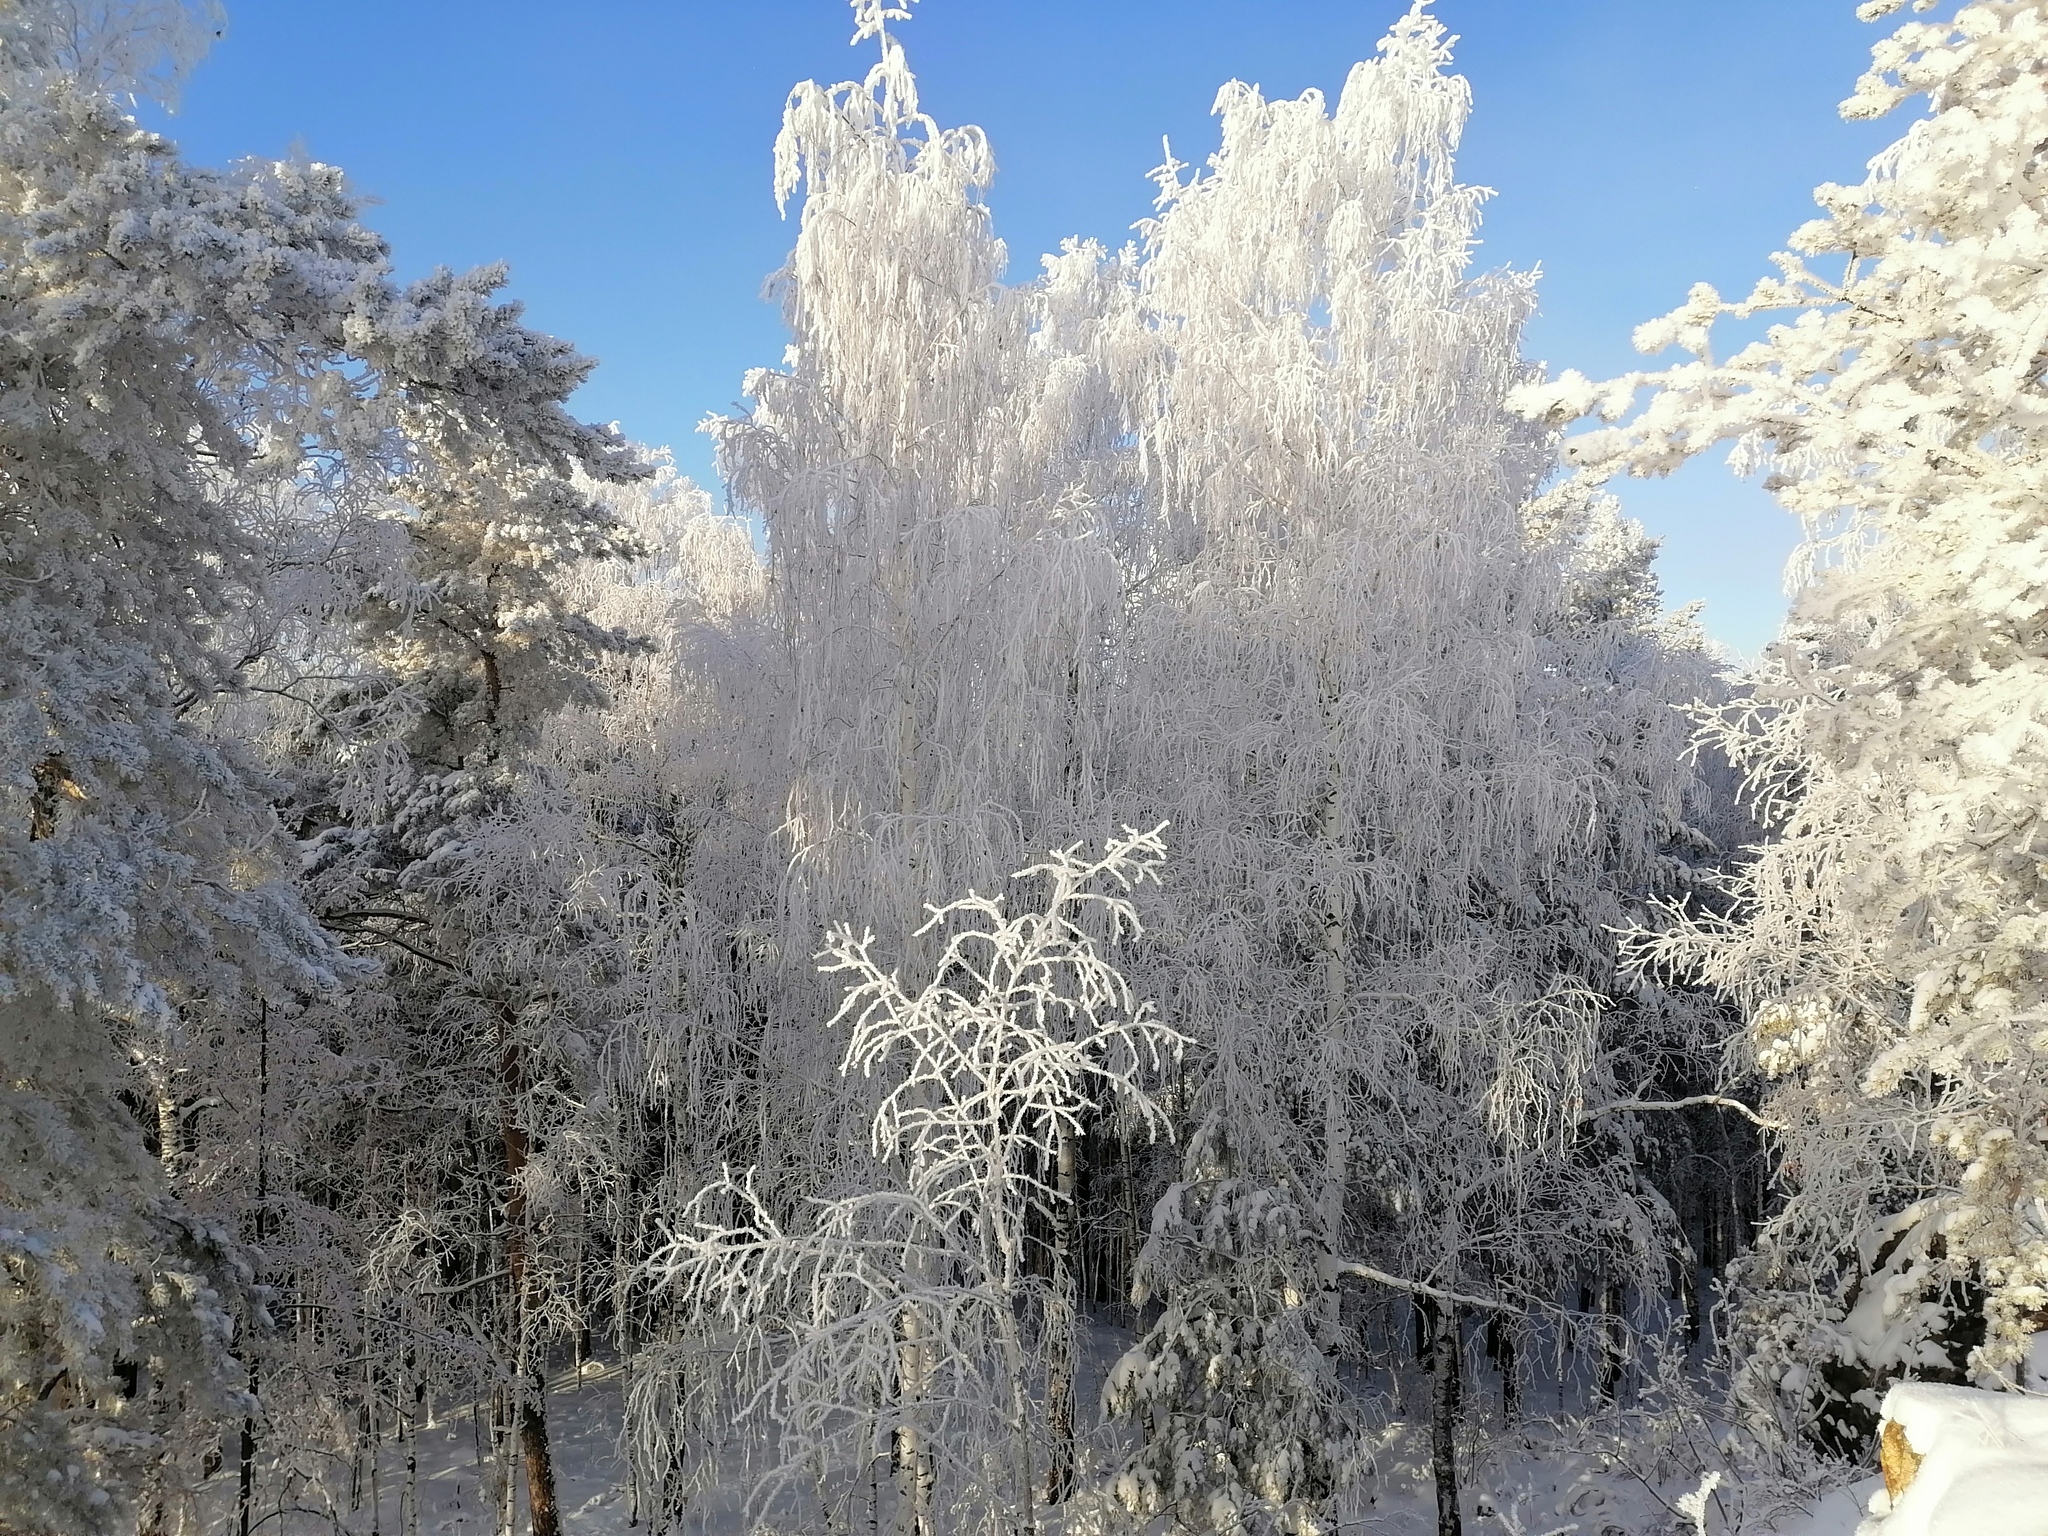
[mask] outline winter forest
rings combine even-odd
[[[1644,371],[1596,381],[1524,355],[1537,278],[1475,260],[1484,197],[1454,164],[1472,102],[1444,25],[1418,0],[1332,100],[1223,85],[1201,166],[1167,159],[1131,244],[1071,240],[1018,281],[993,230],[990,141],[920,110],[910,0],[854,0],[847,83],[795,87],[773,153],[793,248],[769,285],[791,340],[712,433],[722,488],[568,407],[593,361],[525,324],[498,267],[402,282],[342,170],[304,158],[204,168],[142,125],[219,29],[209,0],[0,2],[0,1531],[7,1536],[1113,1536],[2048,1532],[2048,303],[2048,0],[1869,0],[1873,61],[1840,111],[1896,119],[1897,139],[1728,297],[1703,284],[1635,333]],[[1626,485],[1707,453],[1759,475],[1805,534],[1779,639],[1739,664],[1665,599]]]

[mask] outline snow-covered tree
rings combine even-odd
[[[1470,270],[1482,193],[1455,182],[1452,161],[1470,103],[1440,23],[1417,5],[1351,76],[1333,112],[1318,93],[1275,103],[1236,83],[1218,97],[1223,143],[1203,175],[1169,163],[1138,276],[1142,319],[1159,337],[1152,412],[1140,420],[1156,525],[1180,535],[1174,564],[1135,623],[1122,722],[1132,741],[1129,793],[1172,810],[1186,847],[1155,924],[1161,969],[1147,981],[1208,1057],[1204,1107],[1229,1125],[1242,1166],[1297,1198],[1339,1272],[1546,1309],[1567,1280],[1661,1276],[1671,1235],[1606,1103],[1649,1094],[1668,1009],[1652,994],[1617,996],[1611,928],[1672,875],[1698,805],[1680,718],[1669,708],[1706,680],[1697,640],[1659,626],[1643,548],[1597,506],[1532,499],[1552,460],[1551,440],[1504,408],[1526,371],[1518,336],[1534,300],[1528,276]],[[1335,1295],[1317,1297],[1324,1347],[1342,1344]]]
[[[437,1088],[382,1128],[385,1176],[363,1186],[384,1227],[369,1260],[375,1295],[470,1340],[520,1461],[537,1536],[557,1530],[551,1454],[540,1390],[549,1338],[532,1192],[546,1183],[533,1165],[566,1062],[556,941],[567,920],[565,896],[536,855],[516,880],[503,879],[508,808],[544,721],[569,703],[597,700],[600,661],[642,643],[592,622],[567,597],[573,573],[643,553],[591,486],[645,475],[645,466],[612,431],[574,424],[560,407],[591,362],[518,324],[518,307],[491,302],[501,271],[438,273],[407,292],[389,322],[408,388],[397,418],[407,455],[394,509],[402,536],[396,561],[364,594],[353,624],[361,675],[326,699],[318,732],[335,759],[331,803],[309,811],[332,822],[315,838],[307,876],[329,924],[396,959],[399,1026],[388,1050],[396,1071]],[[442,391],[473,374],[489,375],[491,398]],[[353,734],[329,724],[350,711],[362,722]]]
[[[769,892],[764,821],[734,758],[747,661],[724,654],[743,644],[762,607],[761,570],[743,525],[712,515],[706,495],[665,467],[652,481],[582,487],[611,510],[647,554],[565,572],[559,596],[576,611],[654,642],[605,657],[591,679],[603,694],[539,720],[503,787],[459,826],[460,854],[425,892],[436,942],[456,928],[483,936],[464,950],[461,980],[441,981],[415,1066],[437,1066],[444,1087],[431,1113],[392,1113],[379,1134],[378,1161],[405,1176],[403,1201],[369,1199],[383,1234],[375,1253],[376,1297],[457,1346],[438,1364],[437,1393],[477,1392],[502,1403],[501,1461],[527,1456],[529,1479],[547,1428],[535,1377],[554,1351],[583,1353],[596,1338],[630,1360],[648,1335],[666,1332],[634,1274],[652,1238],[647,1212],[680,1207],[745,1143],[760,1100],[751,1069],[746,979],[734,913],[752,913]],[[518,1183],[524,1291],[509,1322],[493,1274],[510,1284],[489,1233],[476,1230],[475,1213],[507,1198],[502,1163],[476,1151],[478,1118],[510,1111],[525,1142]],[[508,1105],[481,1072],[503,1059],[489,1019],[467,1024],[464,998],[481,994],[519,1001],[512,1031],[525,1085]],[[510,1444],[528,1404],[535,1426],[530,1449]]]
[[[780,947],[849,911],[906,943],[921,903],[1004,869],[1020,845],[1166,809],[1186,818],[1188,845],[1144,965],[1205,1048],[1207,1097],[1263,1180],[1295,1190],[1330,1256],[1408,1287],[1508,1290],[1518,1306],[1549,1306],[1564,1278],[1604,1271],[1603,1294],[1664,1268],[1672,1234],[1631,1153],[1632,1122],[1604,1107],[1656,1097],[1697,1042],[1688,1010],[1653,990],[1616,994],[1610,929],[1705,851],[1677,701],[1712,686],[1698,639],[1659,619],[1646,542],[1597,502],[1529,502],[1551,461],[1550,436],[1507,413],[1529,281],[1468,271],[1480,194],[1456,185],[1449,166],[1468,103],[1435,21],[1414,11],[1328,115],[1320,99],[1271,104],[1235,85],[1221,97],[1225,145],[1206,177],[1169,166],[1142,254],[1069,247],[1037,284],[1006,290],[983,198],[993,167],[981,135],[930,123],[882,10],[865,6],[856,40],[878,39],[883,60],[865,82],[793,93],[778,157],[780,191],[805,190],[803,230],[779,287],[795,338],[785,370],[752,376],[753,414],[715,425],[735,495],[762,518],[788,647],[779,710],[790,786]],[[810,1066],[818,1038],[793,977],[773,1072],[806,1087],[760,1193],[770,1208],[862,1176],[837,1151],[867,1106]],[[1327,1283],[1314,1299],[1324,1345],[1337,1343]],[[1054,1263],[1071,1264],[1071,1230],[1053,1232]],[[1537,1210],[1564,1241],[1531,1240]]]
[[[1732,916],[1691,909],[1645,946],[1645,957],[1723,987],[1748,1009],[1748,1062],[1770,1080],[1784,1201],[1740,1274],[1746,1397],[1757,1423],[1790,1419],[1834,1444],[1853,1444],[1873,1427],[1873,1384],[1895,1373],[2008,1370],[2048,1315],[2048,1076],[2041,809],[2048,782],[2048,629],[2044,629],[2043,366],[2048,189],[2048,6],[1989,0],[1903,26],[1878,46],[1843,115],[1869,119],[1923,97],[1928,110],[1852,184],[1818,188],[1822,216],[1796,230],[1773,275],[1738,302],[1696,285],[1681,309],[1638,330],[1638,348],[1691,354],[1671,367],[1596,384],[1569,373],[1525,402],[1558,420],[1593,411],[1618,425],[1572,439],[1572,457],[1592,475],[1663,473],[1721,441],[1738,472],[1756,472],[1807,529],[1791,620],[1717,737],[1743,768],[1775,831],[1727,882]],[[1722,361],[1710,346],[1717,321],[1773,322]],[[1881,0],[1859,11],[1870,20],[1900,9]]]
[[[0,1523],[25,1530],[96,1531],[117,1522],[179,1401],[192,1419],[239,1410],[243,1374],[227,1352],[249,1273],[229,1234],[175,1199],[185,1093],[170,1071],[191,1017],[253,988],[312,990],[331,983],[338,957],[295,897],[295,857],[270,814],[268,781],[246,749],[207,730],[206,708],[246,666],[238,622],[263,586],[264,563],[247,521],[262,482],[290,470],[267,451],[280,437],[327,439],[352,402],[311,400],[380,253],[329,176],[307,166],[253,167],[225,176],[192,169],[129,120],[106,92],[138,88],[162,60],[191,57],[190,32],[178,8],[29,5],[8,8],[0,89],[0,324],[5,333],[3,450],[11,467],[0,500],[0,1053],[5,1075],[4,1269],[0,1269]]]
[[[737,506],[760,517],[789,640],[791,927],[811,933],[844,910],[863,911],[899,940],[940,893],[999,880],[1025,847],[1054,841],[1101,752],[1089,732],[1103,632],[1119,610],[1120,589],[1104,481],[1114,473],[1118,421],[1100,370],[1086,355],[1116,265],[1090,246],[1048,260],[1048,281],[1012,290],[999,284],[1006,257],[983,198],[995,165],[980,129],[943,129],[922,113],[900,42],[884,28],[895,13],[861,2],[856,42],[875,39],[883,56],[865,81],[793,91],[777,146],[777,197],[804,192],[798,244],[776,283],[794,337],[784,369],[749,374],[750,414],[711,422]]]
[[[1247,1177],[1232,1146],[1233,1130],[1213,1115],[1188,1140],[1185,1179],[1171,1185],[1155,1207],[1150,1235],[1138,1258],[1134,1299],[1142,1306],[1155,1293],[1165,1303],[1159,1320],[1113,1368],[1104,1393],[1107,1409],[1138,1428],[1138,1446],[1106,1490],[1116,1506],[1143,1523],[1164,1512],[1178,1529],[1226,1532],[1281,1532],[1304,1536],[1320,1531],[1328,1498],[1354,1476],[1364,1447],[1358,1414],[1316,1336],[1315,1302],[1325,1286],[1323,1256],[1310,1222],[1287,1190]]]
[[[854,915],[913,956],[924,906],[962,888],[990,888],[1031,849],[1109,833],[1107,700],[1133,568],[1146,559],[1146,533],[1110,361],[1119,346],[1149,346],[1134,323],[1127,264],[1088,244],[1071,244],[1033,285],[1003,286],[1004,253],[984,199],[995,165],[980,129],[941,127],[923,113],[888,7],[859,3],[855,41],[877,43],[882,57],[864,81],[793,91],[777,147],[777,196],[804,195],[796,248],[776,281],[793,338],[784,368],[749,375],[750,415],[712,423],[735,504],[761,518],[786,641],[773,698],[788,799],[782,831],[788,861],[776,934],[782,956],[799,957],[822,926]],[[787,1155],[764,1160],[769,1199],[808,1194],[832,1177],[846,1132],[869,1108],[819,1069],[817,1020],[830,1008],[810,976],[787,975],[782,1026],[765,1045],[791,1079],[825,1091],[787,1122]],[[1070,1172],[1052,1247],[1072,1310],[1078,1247],[1071,1144],[1055,1155]],[[1073,1423],[1071,1371],[1055,1388],[1054,1421]],[[1048,1477],[1057,1498],[1068,1480],[1071,1450],[1058,1451]]]
[[[1046,1277],[1030,1267],[1026,1230],[1061,1198],[1047,1176],[1062,1141],[1089,1112],[1117,1100],[1158,1133],[1166,1121],[1143,1087],[1183,1041],[1137,1000],[1106,953],[1140,932],[1129,892],[1156,874],[1164,853],[1158,831],[1113,838],[1095,858],[1070,847],[1012,877],[1025,891],[1044,886],[1035,910],[1012,916],[1004,898],[971,895],[930,911],[923,929],[939,946],[917,990],[876,958],[874,934],[835,928],[820,962],[826,974],[849,977],[835,1025],[847,1030],[839,1071],[885,1085],[869,1129],[870,1167],[861,1192],[816,1205],[788,1224],[756,1193],[753,1175],[726,1174],[699,1194],[649,1272],[694,1318],[697,1354],[729,1347],[735,1372],[710,1412],[729,1401],[775,1436],[761,1499],[806,1479],[835,1519],[866,1492],[880,1523],[880,1494],[862,1486],[873,1468],[892,1460],[898,1470],[897,1522],[915,1536],[946,1530],[1037,1529],[1044,1444],[1036,1402],[1045,1372]],[[661,1456],[696,1449],[670,1429],[688,1405],[676,1393],[707,1379],[702,1367],[683,1357],[642,1384],[643,1440]]]
[[[0,1049],[9,1085],[4,1364],[6,1524],[84,1530],[119,1519],[133,1469],[147,1471],[145,1523],[166,1520],[186,1445],[252,1412],[228,1336],[262,1321],[235,1238],[258,1238],[213,1172],[254,1167],[211,1139],[227,1113],[257,1109],[263,1094],[220,1095],[219,1063],[254,1057],[262,1020],[292,1018],[353,971],[301,899],[298,855],[272,806],[293,791],[261,763],[253,698],[320,706],[318,619],[359,596],[357,560],[394,555],[418,580],[381,595],[452,634],[478,606],[451,569],[428,569],[418,550],[462,520],[481,476],[493,477],[514,535],[494,597],[510,600],[509,652],[540,629],[522,558],[594,532],[557,489],[573,460],[606,477],[632,471],[613,435],[573,423],[560,406],[589,365],[491,299],[502,274],[441,275],[401,290],[337,171],[305,162],[196,169],[126,115],[114,96],[172,79],[213,22],[205,6],[11,5],[4,16],[0,192],[9,477],[0,515],[0,797]]]

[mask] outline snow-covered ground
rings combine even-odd
[[[1877,1501],[1888,1517],[1873,1523],[1873,1536],[2048,1536],[2048,1398],[1918,1382],[1895,1385],[1886,1396],[1882,1412],[1901,1440],[1896,1449],[1910,1465],[1910,1480],[1896,1498]]]
[[[1479,1432],[1466,1444],[1461,1486],[1468,1536],[1690,1536],[1697,1528],[1680,1503],[1698,1484],[1691,1478],[1669,1477],[1652,1487],[1596,1445],[1568,1452],[1553,1420],[1532,1420],[1525,1433]],[[401,1440],[386,1441],[375,1478],[363,1477],[357,1508],[276,1510],[275,1501],[257,1505],[268,1536],[377,1532],[377,1536],[491,1536],[495,1528],[486,1432],[474,1410],[446,1414],[420,1430],[415,1513],[407,1473],[408,1448]],[[619,1442],[625,1377],[618,1368],[593,1362],[580,1375],[565,1371],[551,1382],[547,1405],[564,1527],[569,1536],[625,1536],[647,1530],[644,1511],[637,1509]],[[1341,1501],[1335,1536],[1428,1536],[1436,1527],[1425,1425],[1402,1429],[1377,1450],[1372,1471]],[[1873,1476],[1771,1519],[1752,1512],[1739,1529],[1785,1536],[1853,1536],[1882,1480]],[[743,1477],[695,1501],[672,1536],[736,1536],[747,1529]],[[1706,1495],[1703,1530],[1711,1536],[1737,1529],[1738,1490],[1723,1486]],[[213,1478],[207,1489],[208,1533],[232,1531],[233,1468]],[[1123,1335],[1105,1328],[1089,1363],[1098,1369]],[[1940,1536],[1977,1536],[1943,1526]]]
[[[1794,1536],[2048,1536],[2048,1397],[1916,1384],[1895,1387],[1884,1405],[1922,1460],[1912,1487],[1886,1520],[1883,1478],[1874,1474],[1802,1498],[1724,1475],[1702,1493],[1698,1468],[1717,1461],[1713,1446],[1682,1435],[1655,1458],[1644,1446],[1657,1437],[1640,1406],[1617,1419],[1571,1416],[1593,1396],[1586,1382],[1547,1380],[1524,1389],[1530,1418],[1512,1430],[1492,1418],[1499,1388],[1483,1361],[1476,1361],[1468,1402],[1473,1418],[1460,1450],[1461,1497],[1468,1536],[1719,1536],[1736,1532]],[[259,1529],[271,1536],[491,1536],[497,1530],[487,1429],[478,1408],[444,1412],[420,1430],[416,1451],[399,1438],[384,1441],[375,1476],[360,1475],[352,1508],[344,1485],[329,1509],[316,1497],[258,1499]],[[615,1364],[593,1361],[552,1378],[546,1402],[564,1527],[569,1536],[637,1536],[649,1526],[621,1447],[626,1374]],[[1429,1536],[1436,1526],[1426,1425],[1409,1419],[1385,1433],[1366,1476],[1340,1500],[1335,1536]],[[720,1486],[696,1498],[662,1536],[732,1536],[771,1528],[748,1523],[746,1470],[736,1466]],[[1079,1384],[1083,1403],[1097,1401],[1107,1373],[1135,1336],[1098,1318],[1086,1323]],[[233,1466],[209,1481],[202,1498],[207,1536],[235,1530]],[[1099,1471],[1117,1455],[1114,1432],[1100,1427],[1082,1438],[1083,1471]],[[2030,1384],[2048,1383],[2048,1335],[2028,1367]],[[825,1530],[799,1513],[773,1529]],[[1422,1407],[1382,1399],[1388,1417]],[[1368,1398],[1375,1381],[1353,1383]]]

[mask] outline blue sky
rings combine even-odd
[[[601,0],[570,6],[521,0],[230,0],[230,31],[192,78],[169,131],[202,162],[304,150],[347,169],[407,273],[505,259],[530,321],[602,360],[576,404],[646,442],[671,445],[687,473],[711,483],[709,445],[693,428],[707,412],[732,408],[744,369],[779,359],[782,328],[758,291],[792,241],[770,197],[770,148],[787,88],[802,77],[838,80],[864,71],[843,0]],[[1629,331],[1675,306],[1695,279],[1743,291],[1810,212],[1815,183],[1850,179],[1904,124],[1844,125],[1835,115],[1879,30],[1856,23],[1849,0],[1437,0],[1477,99],[1460,164],[1461,179],[1494,188],[1480,261],[1543,269],[1543,311],[1529,333],[1530,355],[1600,376],[1636,366]],[[1119,243],[1147,208],[1163,133],[1183,160],[1200,161],[1215,143],[1208,111],[1219,83],[1236,76],[1289,96],[1313,85],[1333,94],[1407,0],[926,0],[901,34],[933,115],[987,128],[1001,169],[991,202],[1018,277],[1068,233]],[[1791,519],[1713,460],[1664,482],[1623,485],[1625,504],[1665,541],[1663,577],[1671,601],[1706,600],[1709,630],[1742,652],[1767,640],[1783,610],[1778,575],[1795,538]]]

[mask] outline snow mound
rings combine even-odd
[[[1873,1518],[1859,1526],[1859,1536],[2048,1536],[2048,1398],[1923,1383],[1894,1385],[1883,1402],[1883,1417],[1900,1428],[1919,1464],[1906,1488],[1892,1501],[1881,1493],[1872,1499]]]

